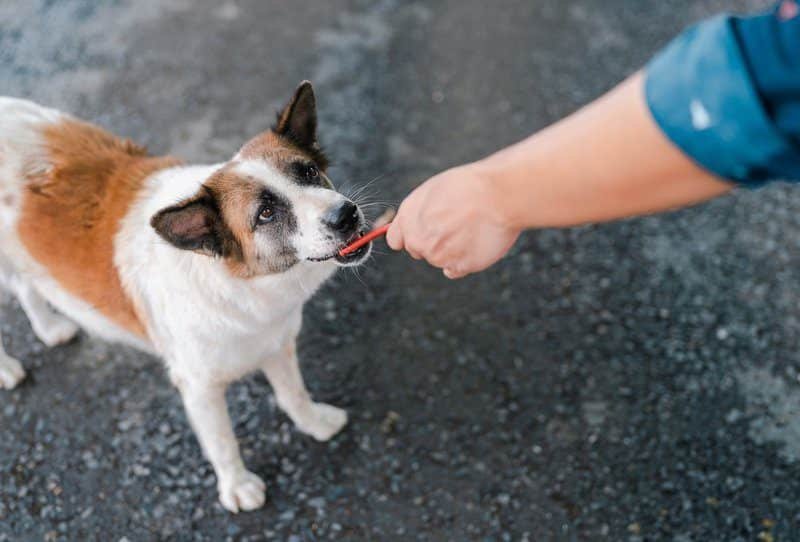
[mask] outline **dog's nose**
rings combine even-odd
[[[329,211],[323,219],[324,224],[335,231],[342,233],[347,233],[352,231],[357,227],[359,220],[358,209],[356,205],[350,201],[346,201]]]

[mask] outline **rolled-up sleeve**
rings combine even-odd
[[[647,65],[645,89],[647,104],[655,120],[668,138],[699,165],[718,176],[754,188],[774,179],[800,182],[800,18],[795,0],[786,0],[772,12],[752,17],[718,16],[688,29],[665,48]]]

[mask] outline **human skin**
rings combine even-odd
[[[632,76],[610,92],[557,123],[484,159],[447,170],[429,179],[413,191],[401,204],[387,234],[387,241],[392,250],[405,250],[412,256],[442,269],[447,277],[455,279],[486,269],[506,254],[523,230],[535,228],[566,227],[656,213],[687,206],[719,196],[731,190],[733,185],[700,168],[667,139],[653,119],[645,101],[643,76],[641,72]]]

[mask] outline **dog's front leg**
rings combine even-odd
[[[281,350],[280,354],[268,360],[263,369],[266,376],[273,388],[278,406],[283,409],[292,420],[300,431],[310,435],[320,441],[327,441],[342,429],[347,422],[347,415],[346,411],[324,403],[317,403],[313,402],[305,386],[299,367],[294,340]]]
[[[246,470],[239,449],[232,427],[224,394],[226,386],[208,384],[176,379],[188,416],[207,458],[212,464],[217,477],[220,503],[228,510],[236,514],[240,510],[253,510],[263,506],[265,499],[265,484],[258,476]]]

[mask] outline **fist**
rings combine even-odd
[[[500,259],[513,246],[521,231],[508,223],[488,176],[482,174],[476,165],[471,164],[450,169],[431,178],[416,189],[403,201],[387,233],[387,243],[394,250],[406,250],[414,259],[423,259],[432,265],[441,268],[447,277],[453,279],[486,269]]]

